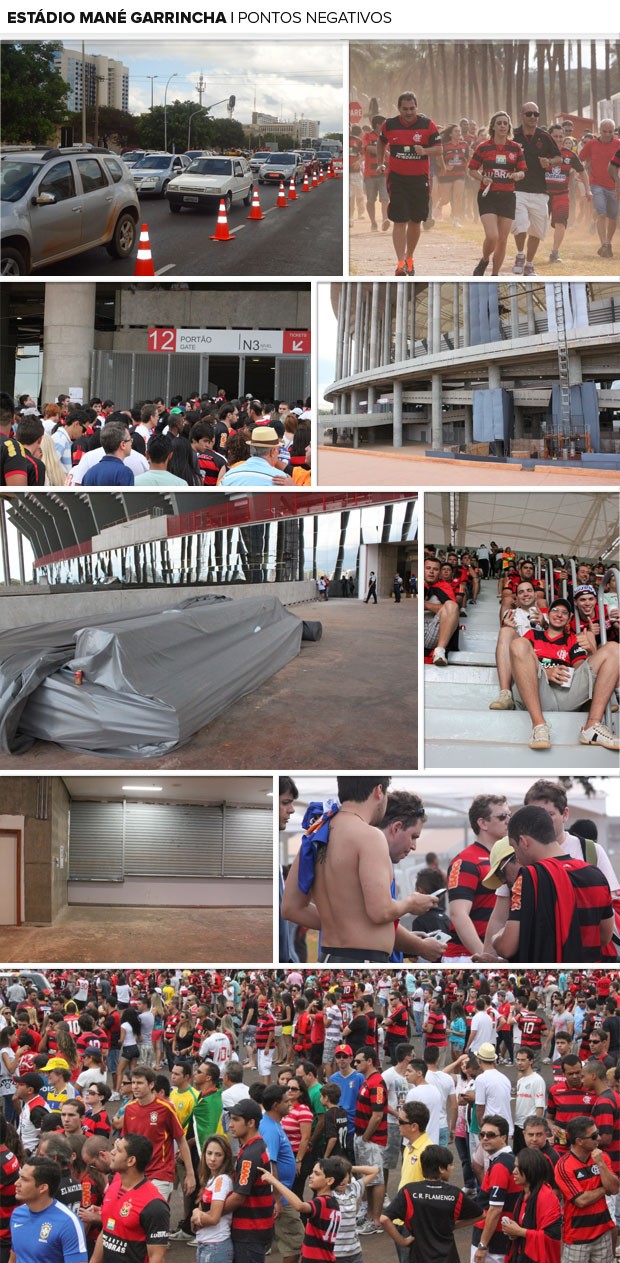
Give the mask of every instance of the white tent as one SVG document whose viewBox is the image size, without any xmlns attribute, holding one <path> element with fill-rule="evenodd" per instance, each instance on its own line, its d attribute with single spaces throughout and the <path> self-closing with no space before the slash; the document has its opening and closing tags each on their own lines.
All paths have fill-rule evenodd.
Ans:
<svg viewBox="0 0 620 1263">
<path fill-rule="evenodd" d="M 501 547 L 509 546 L 520 552 L 573 555 L 587 559 L 602 557 L 611 564 L 618 564 L 620 528 L 620 499 L 617 493 L 565 492 L 532 492 L 518 493 L 427 493 L 425 499 L 425 541 L 436 545 L 475 548 L 493 540 Z"/>
</svg>

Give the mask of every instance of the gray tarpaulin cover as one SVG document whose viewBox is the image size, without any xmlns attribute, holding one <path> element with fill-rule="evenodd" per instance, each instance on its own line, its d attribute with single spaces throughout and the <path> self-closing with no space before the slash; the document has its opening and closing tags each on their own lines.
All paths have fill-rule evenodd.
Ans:
<svg viewBox="0 0 620 1263">
<path fill-rule="evenodd" d="M 48 740 L 75 751 L 118 757 L 157 757 L 183 743 L 241 697 L 253 691 L 299 653 L 303 622 L 285 609 L 277 598 L 268 595 L 238 600 L 213 595 L 193 598 L 169 607 L 122 617 L 82 619 L 15 629 L 0 635 L 0 748 L 9 753 L 23 753 L 37 739 Z M 75 683 L 74 672 L 83 670 L 83 686 Z"/>
</svg>

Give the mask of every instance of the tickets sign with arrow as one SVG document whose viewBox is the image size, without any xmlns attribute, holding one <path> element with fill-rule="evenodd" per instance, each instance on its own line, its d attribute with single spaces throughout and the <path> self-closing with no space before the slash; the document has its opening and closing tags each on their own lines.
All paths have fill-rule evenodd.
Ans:
<svg viewBox="0 0 620 1263">
<path fill-rule="evenodd" d="M 162 353 L 247 354 L 254 355 L 293 354 L 306 355 L 310 353 L 310 330 L 304 330 L 210 329 L 150 328 L 148 334 L 148 348 L 152 351 Z"/>
</svg>

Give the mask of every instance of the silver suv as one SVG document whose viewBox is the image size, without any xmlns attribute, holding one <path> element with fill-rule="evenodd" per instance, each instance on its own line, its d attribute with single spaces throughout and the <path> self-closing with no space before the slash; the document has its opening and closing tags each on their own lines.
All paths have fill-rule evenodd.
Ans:
<svg viewBox="0 0 620 1263">
<path fill-rule="evenodd" d="M 164 196 L 169 183 L 174 177 L 179 176 L 189 167 L 191 161 L 189 157 L 184 154 L 170 154 L 163 152 L 151 151 L 136 163 L 131 172 L 137 190 L 140 195 L 147 194 L 151 195 Z"/>
<path fill-rule="evenodd" d="M 113 257 L 126 259 L 134 250 L 139 214 L 139 202 L 131 173 L 113 152 L 103 149 L 73 147 L 69 149 L 39 148 L 8 149 L 0 153 L 1 275 L 22 275 L 104 244 Z"/>
</svg>

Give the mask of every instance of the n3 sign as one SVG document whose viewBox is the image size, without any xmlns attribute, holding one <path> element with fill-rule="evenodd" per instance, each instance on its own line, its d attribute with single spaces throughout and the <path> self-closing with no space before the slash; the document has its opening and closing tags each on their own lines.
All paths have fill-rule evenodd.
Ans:
<svg viewBox="0 0 620 1263">
<path fill-rule="evenodd" d="M 149 351 L 160 352 L 175 352 L 177 349 L 177 332 L 175 328 L 150 328 L 148 332 L 148 347 Z"/>
</svg>

